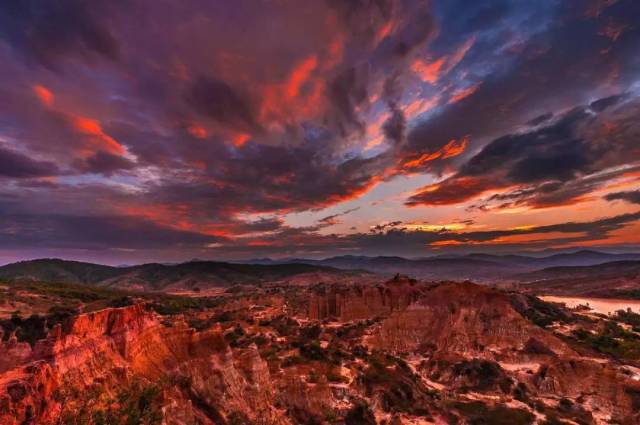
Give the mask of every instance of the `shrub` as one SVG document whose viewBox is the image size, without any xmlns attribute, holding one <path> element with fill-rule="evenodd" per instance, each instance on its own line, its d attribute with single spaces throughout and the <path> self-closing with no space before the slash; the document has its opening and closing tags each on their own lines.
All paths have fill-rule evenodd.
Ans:
<svg viewBox="0 0 640 425">
<path fill-rule="evenodd" d="M 376 425 L 376 421 L 374 416 L 366 402 L 363 401 L 355 403 L 353 407 L 348 411 L 345 417 L 345 425 Z"/>
</svg>

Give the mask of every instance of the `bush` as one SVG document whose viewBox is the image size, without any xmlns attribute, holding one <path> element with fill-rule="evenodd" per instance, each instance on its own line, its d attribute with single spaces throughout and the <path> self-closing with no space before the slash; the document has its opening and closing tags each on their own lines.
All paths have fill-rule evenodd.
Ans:
<svg viewBox="0 0 640 425">
<path fill-rule="evenodd" d="M 453 405 L 458 412 L 463 415 L 469 424 L 474 425 L 529 425 L 533 423 L 535 416 L 526 410 L 514 408 L 510 408 L 503 405 L 490 406 L 478 401 L 476 402 L 470 402 L 466 403 L 460 402 L 453 403 Z"/>
<path fill-rule="evenodd" d="M 363 401 L 361 402 L 357 402 L 347 413 L 345 417 L 345 425 L 376 425 L 375 417 L 369 408 L 368 404 Z"/>
<path fill-rule="evenodd" d="M 509 392 L 513 382 L 506 375 L 499 364 L 491 361 L 475 359 L 469 361 L 465 360 L 454 365 L 453 369 L 453 373 L 458 376 L 464 377 L 474 390 L 483 391 L 493 390 L 498 387 L 504 392 Z"/>
<path fill-rule="evenodd" d="M 595 335 L 590 334 L 585 336 L 582 332 L 578 334 L 574 333 L 582 342 L 603 353 L 608 354 L 620 359 L 627 360 L 640 360 L 640 337 L 633 333 L 625 330 L 614 322 L 606 322 L 602 329 Z"/>
<path fill-rule="evenodd" d="M 321 347 L 319 341 L 315 340 L 310 343 L 303 345 L 299 348 L 300 354 L 304 357 L 309 360 L 325 361 L 328 360 L 328 355 L 326 350 Z"/>
</svg>

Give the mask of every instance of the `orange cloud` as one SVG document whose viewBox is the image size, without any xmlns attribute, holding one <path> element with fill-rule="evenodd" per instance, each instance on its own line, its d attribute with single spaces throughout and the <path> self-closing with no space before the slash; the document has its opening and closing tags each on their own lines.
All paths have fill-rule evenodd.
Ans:
<svg viewBox="0 0 640 425">
<path fill-rule="evenodd" d="M 376 44 L 380 43 L 382 41 L 394 31 L 396 26 L 396 20 L 394 19 L 389 19 L 379 30 L 376 35 L 375 40 L 376 40 Z"/>
<path fill-rule="evenodd" d="M 160 203 L 146 206 L 128 206 L 115 207 L 124 215 L 142 218 L 149 220 L 161 226 L 177 230 L 199 233 L 211 236 L 225 237 L 229 236 L 233 226 L 221 224 L 206 224 L 195 222 L 191 217 L 193 213 L 190 206 L 186 204 L 170 204 Z"/>
<path fill-rule="evenodd" d="M 369 150 L 381 144 L 384 140 L 384 135 L 381 134 L 367 141 L 367 142 L 364 147 L 365 151 Z"/>
<path fill-rule="evenodd" d="M 438 159 L 445 159 L 457 156 L 464 152 L 471 136 L 467 135 L 458 140 L 454 139 L 451 140 L 444 146 L 437 151 L 432 153 L 426 153 L 416 158 L 406 162 L 402 165 L 407 169 L 418 168 L 431 161 Z"/>
<path fill-rule="evenodd" d="M 476 92 L 479 86 L 479 84 L 475 84 L 475 85 L 456 91 L 450 99 L 448 104 L 452 104 L 458 102 L 463 99 L 471 95 Z"/>
<path fill-rule="evenodd" d="M 41 85 L 33 85 L 33 91 L 40 101 L 44 106 L 51 107 L 53 103 L 54 99 L 54 94 L 50 90 L 45 87 Z"/>
<path fill-rule="evenodd" d="M 284 82 L 265 85 L 261 95 L 262 101 L 260 112 L 260 118 L 262 122 L 267 124 L 289 122 L 296 118 L 304 118 L 312 116 L 320 109 L 322 96 L 324 92 L 324 79 L 311 77 L 318 66 L 318 59 L 316 55 L 312 55 L 299 62 L 292 70 Z M 340 51 L 339 44 L 333 47 Z M 342 54 L 336 50 L 335 54 Z"/>
<path fill-rule="evenodd" d="M 318 61 L 316 56 L 312 55 L 301 62 L 293 69 L 286 84 L 285 93 L 288 98 L 294 98 L 298 96 L 303 85 L 309 78 L 312 72 L 317 66 Z"/>
<path fill-rule="evenodd" d="M 99 122 L 96 120 L 77 115 L 70 115 L 71 123 L 78 132 L 89 137 L 90 142 L 96 150 L 101 150 L 112 154 L 121 155 L 125 155 L 125 148 L 114 139 L 103 131 Z"/>
<path fill-rule="evenodd" d="M 457 156 L 464 152 L 469 141 L 469 135 L 466 135 L 459 140 L 453 139 L 446 144 L 442 149 L 443 154 L 442 158 L 444 159 Z"/>
<path fill-rule="evenodd" d="M 496 188 L 496 183 L 488 179 L 466 176 L 462 177 L 451 178 L 439 183 L 426 186 L 422 188 L 408 200 L 407 205 L 411 206 L 420 205 L 451 205 L 467 201 L 485 192 Z"/>
<path fill-rule="evenodd" d="M 441 151 L 437 151 L 430 154 L 424 154 L 419 157 L 418 158 L 404 163 L 404 168 L 417 168 L 428 162 L 432 161 L 441 157 Z"/>
<path fill-rule="evenodd" d="M 424 61 L 418 58 L 411 66 L 411 70 L 415 73 L 424 81 L 429 83 L 434 84 L 439 80 L 441 71 L 447 57 L 443 57 L 430 63 Z"/>
<path fill-rule="evenodd" d="M 370 178 L 366 182 L 362 183 L 359 187 L 349 188 L 346 193 L 340 194 L 332 195 L 326 198 L 323 205 L 328 206 L 338 203 L 358 198 L 369 191 L 379 183 L 383 181 L 386 177 L 386 172 L 384 172 L 383 175 L 378 176 L 374 176 Z"/>
<path fill-rule="evenodd" d="M 247 133 L 237 133 L 231 137 L 231 141 L 234 146 L 239 147 L 243 146 L 246 142 L 250 139 L 251 135 Z"/>
<path fill-rule="evenodd" d="M 423 98 L 414 100 L 405 107 L 404 111 L 406 118 L 410 119 L 423 113 L 431 109 L 438 104 L 439 99 L 440 98 L 436 96 L 428 99 Z"/>
<path fill-rule="evenodd" d="M 418 58 L 411 66 L 411 70 L 417 74 L 423 81 L 433 84 L 440 80 L 442 76 L 446 75 L 461 62 L 475 42 L 475 36 L 468 39 L 462 46 L 449 56 L 444 56 L 432 62 L 426 62 Z"/>
<path fill-rule="evenodd" d="M 200 125 L 196 123 L 193 123 L 189 125 L 186 129 L 189 134 L 195 138 L 201 139 L 205 139 L 208 137 L 208 133 L 206 129 Z"/>
<path fill-rule="evenodd" d="M 431 247 L 436 247 L 451 246 L 466 245 L 470 243 L 466 242 L 462 242 L 455 240 L 441 240 L 443 241 L 439 241 L 433 242 L 429 244 Z"/>
</svg>

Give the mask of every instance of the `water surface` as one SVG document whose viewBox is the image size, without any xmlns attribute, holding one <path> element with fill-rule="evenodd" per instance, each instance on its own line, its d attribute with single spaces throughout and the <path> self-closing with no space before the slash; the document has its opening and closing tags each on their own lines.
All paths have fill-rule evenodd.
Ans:
<svg viewBox="0 0 640 425">
<path fill-rule="evenodd" d="M 588 305 L 592 310 L 594 312 L 605 314 L 611 314 L 619 310 L 626 310 L 629 308 L 636 313 L 640 313 L 640 300 L 611 299 L 601 298 L 577 297 L 551 296 L 540 296 L 540 298 L 545 301 L 559 303 L 563 303 L 570 308 L 574 308 L 580 305 Z"/>
</svg>

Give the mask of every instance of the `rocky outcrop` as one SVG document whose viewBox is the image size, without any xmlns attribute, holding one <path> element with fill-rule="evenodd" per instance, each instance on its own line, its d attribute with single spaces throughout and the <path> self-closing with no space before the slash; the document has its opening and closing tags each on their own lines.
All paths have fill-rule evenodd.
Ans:
<svg viewBox="0 0 640 425">
<path fill-rule="evenodd" d="M 601 411 L 610 412 L 613 418 L 627 418 L 631 412 L 637 412 L 639 406 L 635 405 L 633 394 L 640 394 L 640 382 L 631 380 L 621 374 L 619 369 L 608 363 L 598 362 L 588 359 L 573 358 L 571 359 L 561 359 L 555 362 L 542 365 L 536 374 L 530 377 L 530 384 L 540 395 L 549 396 L 560 394 L 569 398 L 583 400 L 584 404 Z"/>
<path fill-rule="evenodd" d="M 102 393 L 114 393 L 120 388 L 126 387 L 134 378 L 150 383 L 161 381 L 170 383 L 165 390 L 172 394 L 166 399 L 165 415 L 172 411 L 181 411 L 183 416 L 199 423 L 225 424 L 230 415 L 240 414 L 251 420 L 261 418 L 263 424 L 288 424 L 283 414 L 273 407 L 275 398 L 267 365 L 260 357 L 255 345 L 243 350 L 232 351 L 224 340 L 221 329 L 215 328 L 202 332 L 196 332 L 179 319 L 170 326 L 163 325 L 155 314 L 146 310 L 141 304 L 128 307 L 104 310 L 79 316 L 65 326 L 56 326 L 46 339 L 37 342 L 26 366 L 18 366 L 2 375 L 0 383 L 0 424 L 10 424 L 33 420 L 42 424 L 55 423 L 66 407 L 62 394 L 72 392 L 77 395 L 75 402 L 99 405 L 99 396 L 82 401 L 83 391 L 99 388 Z M 167 423 L 173 423 L 170 417 Z"/>
<path fill-rule="evenodd" d="M 15 335 L 9 335 L 7 341 L 4 341 L 4 332 L 0 327 L 0 374 L 11 369 L 20 364 L 22 364 L 30 358 L 32 353 L 30 345 L 25 342 L 18 342 Z"/>
<path fill-rule="evenodd" d="M 425 289 L 424 285 L 418 284 L 414 281 L 403 277 L 398 277 L 385 283 L 377 285 L 345 285 L 341 284 L 323 285 L 316 288 L 309 298 L 308 317 L 315 320 L 321 320 L 327 318 L 333 318 L 344 321 L 374 318 L 380 316 L 387 316 L 393 312 L 402 310 L 419 299 Z"/>
<path fill-rule="evenodd" d="M 401 310 L 395 311 L 381 323 L 378 331 L 373 334 L 369 340 L 370 346 L 393 352 L 454 353 L 482 358 L 493 358 L 497 355 L 510 357 L 512 350 L 521 351 L 532 337 L 543 342 L 552 351 L 557 354 L 567 354 L 572 351 L 566 344 L 531 323 L 514 310 L 507 296 L 503 293 L 471 283 L 449 283 L 436 286 L 428 291 L 416 302 Z"/>
<path fill-rule="evenodd" d="M 55 423 L 59 416 L 61 411 L 60 403 L 51 402 L 53 396 L 59 385 L 59 378 L 49 363 L 38 361 L 3 374 L 0 380 L 0 424 L 13 425 L 35 423 Z"/>
</svg>

